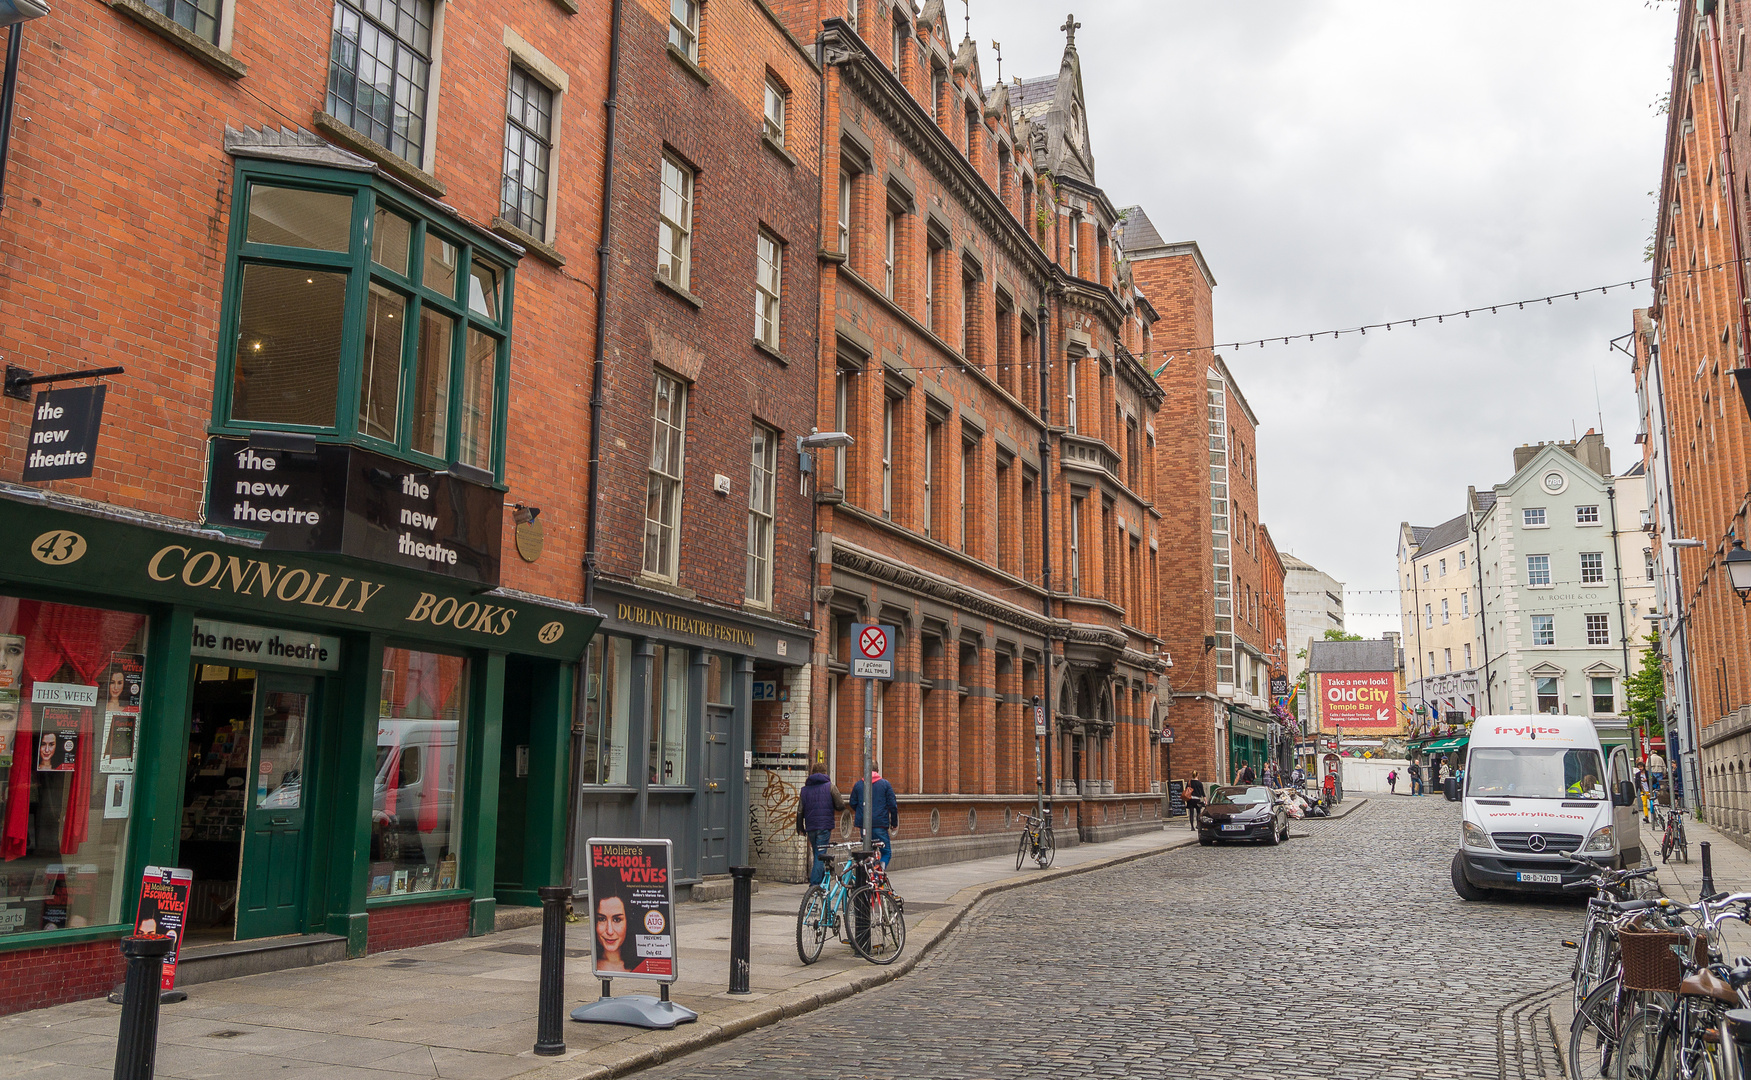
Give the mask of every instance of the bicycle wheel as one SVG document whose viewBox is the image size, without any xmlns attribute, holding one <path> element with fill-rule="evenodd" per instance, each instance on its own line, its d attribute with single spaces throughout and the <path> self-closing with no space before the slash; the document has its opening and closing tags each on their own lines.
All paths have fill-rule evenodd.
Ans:
<svg viewBox="0 0 1751 1080">
<path fill-rule="evenodd" d="M 1619 1080 L 1666 1080 L 1674 1075 L 1676 1055 L 1672 1053 L 1670 1045 L 1674 1031 L 1667 1022 L 1669 1014 L 1652 1006 L 1636 1011 L 1625 1020 L 1617 1049 L 1614 1076 Z"/>
<path fill-rule="evenodd" d="M 1609 967 L 1607 955 L 1611 938 L 1605 921 L 1595 920 L 1590 924 L 1587 932 L 1580 942 L 1572 975 L 1573 984 L 1572 1006 L 1577 1012 L 1587 996 L 1604 977 Z"/>
<path fill-rule="evenodd" d="M 1018 842 L 1015 867 L 1017 871 L 1021 869 L 1029 854 L 1029 830 L 1024 828 L 1021 833 Z"/>
<path fill-rule="evenodd" d="M 1034 855 L 1042 870 L 1050 867 L 1055 854 L 1055 843 L 1052 829 L 1048 826 L 1042 830 L 1039 845 Z"/>
<path fill-rule="evenodd" d="M 813 964 L 821 955 L 829 930 L 827 922 L 827 895 L 820 886 L 811 886 L 805 894 L 798 911 L 796 929 L 796 940 L 798 953 L 803 965 Z"/>
<path fill-rule="evenodd" d="M 1568 1063 L 1571 1080 L 1607 1080 L 1615 1077 L 1613 1055 L 1617 1042 L 1617 1025 L 1615 1014 L 1618 979 L 1614 976 L 1598 984 L 1587 996 L 1572 1020 L 1569 1041 Z"/>
<path fill-rule="evenodd" d="M 1661 857 L 1662 863 L 1669 862 L 1675 846 L 1675 840 L 1672 830 L 1668 829 L 1662 838 L 1661 847 Z"/>
<path fill-rule="evenodd" d="M 854 931 L 851 935 L 854 950 L 866 960 L 879 965 L 891 964 L 899 957 L 905 943 L 905 924 L 898 900 L 888 889 L 863 886 L 853 892 L 847 905 L 847 918 L 855 918 L 855 913 L 861 910 L 863 904 L 868 904 L 868 923 L 867 936 Z"/>
<path fill-rule="evenodd" d="M 1688 864 L 1688 840 L 1680 820 L 1675 831 L 1675 844 L 1681 861 Z"/>
</svg>

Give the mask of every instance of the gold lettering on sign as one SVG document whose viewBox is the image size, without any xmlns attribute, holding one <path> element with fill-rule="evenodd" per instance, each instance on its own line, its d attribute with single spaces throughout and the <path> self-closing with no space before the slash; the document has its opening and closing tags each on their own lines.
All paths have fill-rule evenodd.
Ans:
<svg viewBox="0 0 1751 1080">
<path fill-rule="evenodd" d="M 385 585 L 358 579 L 356 600 L 348 594 L 356 579 L 344 576 L 330 598 L 320 595 L 331 575 L 257 560 L 222 555 L 212 550 L 197 550 L 181 545 L 167 545 L 156 552 L 147 563 L 146 572 L 156 582 L 180 581 L 189 587 L 228 591 L 236 595 L 278 600 L 285 603 L 300 603 L 337 610 L 364 613 L 367 604 Z"/>
<path fill-rule="evenodd" d="M 502 636 L 508 633 L 517 614 L 514 610 L 472 600 L 461 603 L 451 597 L 439 597 L 433 593 L 422 592 L 404 621 L 427 622 L 435 626 L 449 625 L 461 630 L 470 630 L 494 636 Z"/>
<path fill-rule="evenodd" d="M 622 603 L 616 605 L 616 616 L 619 621 L 655 627 L 672 632 L 725 641 L 751 648 L 756 647 L 757 643 L 752 632 L 708 620 L 678 615 L 654 610 L 631 604 Z"/>
</svg>

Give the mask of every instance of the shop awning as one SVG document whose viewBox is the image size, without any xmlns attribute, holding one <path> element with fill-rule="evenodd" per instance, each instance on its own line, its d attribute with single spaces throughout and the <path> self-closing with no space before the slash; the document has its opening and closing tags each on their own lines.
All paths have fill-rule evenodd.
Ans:
<svg viewBox="0 0 1751 1080">
<path fill-rule="evenodd" d="M 1460 736 L 1441 739 L 1422 747 L 1423 752 L 1440 752 L 1456 750 L 1466 745 L 1469 740 L 1469 735 Z"/>
</svg>

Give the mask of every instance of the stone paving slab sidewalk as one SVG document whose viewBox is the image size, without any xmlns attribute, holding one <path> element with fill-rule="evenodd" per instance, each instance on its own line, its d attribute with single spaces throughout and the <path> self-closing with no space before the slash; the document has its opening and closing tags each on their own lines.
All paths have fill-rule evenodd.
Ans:
<svg viewBox="0 0 1751 1080">
<path fill-rule="evenodd" d="M 700 1019 L 667 1032 L 566 1022 L 567 1055 L 557 1058 L 534 1057 L 540 928 L 536 926 L 319 966 L 191 986 L 189 1001 L 162 1009 L 157 1076 L 171 1078 L 318 1080 L 376 1074 L 386 1078 L 447 1077 L 462 1080 L 581 1080 L 617 1076 L 809 1010 L 903 975 L 949 933 L 978 899 L 992 893 L 1141 858 L 1195 842 L 1195 833 L 1170 823 L 1167 827 L 1112 842 L 1061 849 L 1051 870 L 1014 870 L 1014 855 L 896 872 L 893 880 L 907 902 L 908 938 L 904 957 L 889 967 L 871 966 L 831 940 L 819 963 L 804 967 L 794 949 L 795 915 L 805 887 L 765 883 L 754 896 L 752 994 L 727 994 L 730 901 L 682 905 L 677 912 L 682 979 L 672 987 L 672 999 L 700 1013 Z M 0 1018 L 0 1078 L 97 1078 L 111 1073 L 120 1009 L 98 999 Z M 590 927 L 581 922 L 568 928 L 567 1009 L 597 997 L 599 985 L 587 972 Z M 656 993 L 656 984 L 624 979 L 614 986 L 619 994 Z M 1347 814 L 1366 800 L 1351 799 L 1340 808 Z"/>
</svg>

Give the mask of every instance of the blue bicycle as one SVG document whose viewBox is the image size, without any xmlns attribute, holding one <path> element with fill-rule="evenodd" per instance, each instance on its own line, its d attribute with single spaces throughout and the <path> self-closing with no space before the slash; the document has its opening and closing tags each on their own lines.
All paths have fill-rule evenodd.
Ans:
<svg viewBox="0 0 1751 1080">
<path fill-rule="evenodd" d="M 873 864 L 874 873 L 865 873 L 866 885 L 857 885 L 857 863 L 878 858 L 878 851 L 864 852 L 859 844 L 844 843 L 827 846 L 825 855 L 830 869 L 824 886 L 810 886 L 802 901 L 797 916 L 796 940 L 799 957 L 805 965 L 818 961 L 830 932 L 865 960 L 882 965 L 892 963 L 904 949 L 905 929 L 902 903 L 880 870 L 879 860 Z M 841 865 L 836 858 L 841 851 L 849 857 Z M 861 921 L 853 914 L 867 910 L 867 917 Z"/>
</svg>

